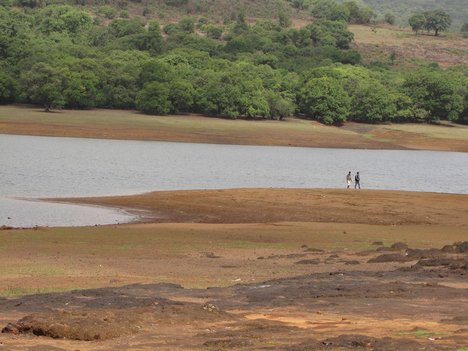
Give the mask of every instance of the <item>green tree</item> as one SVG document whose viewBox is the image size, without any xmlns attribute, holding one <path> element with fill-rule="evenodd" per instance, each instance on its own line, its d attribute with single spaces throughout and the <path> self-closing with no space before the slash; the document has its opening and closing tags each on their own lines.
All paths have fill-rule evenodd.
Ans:
<svg viewBox="0 0 468 351">
<path fill-rule="evenodd" d="M 39 13 L 40 23 L 41 30 L 46 33 L 49 34 L 53 32 L 68 32 L 72 34 L 76 34 L 80 32 L 91 28 L 92 24 L 92 18 L 88 12 L 66 5 L 54 5 L 43 8 Z"/>
<path fill-rule="evenodd" d="M 273 119 L 278 119 L 282 120 L 282 119 L 293 115 L 296 109 L 296 105 L 293 101 L 292 96 L 284 96 L 287 94 L 282 94 L 278 92 L 269 91 L 267 94 L 267 99 L 269 106 L 269 110 L 270 112 L 269 117 Z"/>
<path fill-rule="evenodd" d="M 53 67 L 45 63 L 36 63 L 30 70 L 25 72 L 21 75 L 20 82 L 24 96 L 30 102 L 44 106 L 46 112 L 50 111 L 53 108 L 60 108 L 64 106 L 66 101 L 63 93 L 64 83 L 64 73 L 62 69 Z"/>
<path fill-rule="evenodd" d="M 145 36 L 145 49 L 149 51 L 153 55 L 157 55 L 163 52 L 164 48 L 164 41 L 161 32 L 159 23 L 155 21 L 151 21 L 148 26 L 148 30 Z"/>
<path fill-rule="evenodd" d="M 468 22 L 463 24 L 460 30 L 461 33 L 464 38 L 468 38 Z"/>
<path fill-rule="evenodd" d="M 460 92 L 456 82 L 447 74 L 443 72 L 431 71 L 419 71 L 410 75 L 405 81 L 404 86 L 408 94 L 413 100 L 416 108 L 427 111 L 429 121 L 434 121 L 442 119 L 457 120 L 463 110 L 463 97 Z"/>
<path fill-rule="evenodd" d="M 360 85 L 353 94 L 351 108 L 351 114 L 350 119 L 369 123 L 379 123 L 393 120 L 397 115 L 397 107 L 395 99 L 391 92 L 380 83 L 377 81 L 368 81 L 365 85 Z"/>
<path fill-rule="evenodd" d="M 348 22 L 350 19 L 350 12 L 348 7 L 344 5 L 339 4 L 332 0 L 314 0 L 311 5 L 311 14 L 314 18 L 321 19 L 325 19 L 329 20 L 336 21 L 342 20 Z"/>
<path fill-rule="evenodd" d="M 396 16 L 392 13 L 391 12 L 387 12 L 386 14 L 385 12 L 384 18 L 385 22 L 391 25 L 394 25 L 396 20 Z"/>
<path fill-rule="evenodd" d="M 283 28 L 287 28 L 291 26 L 292 22 L 290 17 L 287 13 L 281 12 L 278 15 L 278 21 L 279 25 Z"/>
<path fill-rule="evenodd" d="M 170 101 L 170 89 L 166 83 L 152 82 L 148 82 L 144 87 L 137 95 L 136 100 L 136 105 L 137 109 L 145 113 L 150 114 L 157 114 L 164 115 L 169 113 L 174 109 Z"/>
<path fill-rule="evenodd" d="M 368 24 L 375 16 L 374 11 L 369 7 L 365 6 L 361 7 L 353 0 L 349 1 L 345 1 L 343 4 L 347 9 L 349 13 L 349 22 L 351 23 L 364 24 Z"/>
<path fill-rule="evenodd" d="M 345 121 L 350 112 L 350 98 L 338 80 L 327 77 L 309 79 L 301 88 L 298 95 L 300 111 L 306 115 L 327 124 L 339 124 Z"/>
<path fill-rule="evenodd" d="M 428 11 L 424 13 L 426 21 L 425 22 L 424 28 L 429 31 L 434 31 L 435 36 L 438 36 L 440 31 L 446 31 L 450 26 L 452 21 L 450 16 L 445 11 L 441 9 L 436 9 L 438 10 Z"/>
<path fill-rule="evenodd" d="M 426 20 L 426 18 L 424 14 L 420 13 L 413 15 L 408 19 L 408 22 L 412 29 L 415 33 L 417 35 L 419 31 L 425 28 Z"/>
<path fill-rule="evenodd" d="M 214 39 L 220 39 L 222 35 L 224 30 L 223 27 L 211 24 L 209 24 L 204 27 L 207 37 Z"/>
<path fill-rule="evenodd" d="M 192 17 L 183 17 L 178 23 L 178 29 L 183 32 L 186 33 L 194 33 L 195 29 L 195 19 Z"/>
<path fill-rule="evenodd" d="M 84 70 L 77 71 L 69 71 L 64 78 L 64 89 L 63 94 L 66 106 L 73 108 L 88 108 L 95 107 L 97 103 L 96 99 L 97 95 L 97 89 L 99 81 L 95 74 L 92 71 Z"/>
<path fill-rule="evenodd" d="M 175 113 L 180 112 L 190 112 L 192 108 L 195 94 L 195 90 L 190 82 L 179 79 L 172 81 L 168 84 L 169 92 L 169 99 L 171 103 L 172 107 L 171 112 Z"/>
<path fill-rule="evenodd" d="M 5 72 L 0 71 L 0 104 L 10 103 L 14 101 L 15 100 L 16 90 L 15 82 L 11 76 Z"/>
</svg>

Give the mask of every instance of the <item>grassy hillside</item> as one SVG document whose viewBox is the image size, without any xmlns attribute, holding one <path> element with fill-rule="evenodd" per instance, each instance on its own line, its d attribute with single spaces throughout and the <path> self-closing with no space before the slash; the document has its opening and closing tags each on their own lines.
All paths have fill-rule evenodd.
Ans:
<svg viewBox="0 0 468 351">
<path fill-rule="evenodd" d="M 468 65 L 468 40 L 464 39 L 459 35 L 452 34 L 436 37 L 432 35 L 416 35 L 408 29 L 402 29 L 390 26 L 373 27 L 361 25 L 350 25 L 349 29 L 354 35 L 354 39 L 356 47 L 361 54 L 364 63 L 369 64 L 373 62 L 389 63 L 393 53 L 395 55 L 394 66 L 405 67 L 416 67 L 419 65 L 427 65 L 435 61 L 440 67 L 447 68 L 456 65 Z"/>
<path fill-rule="evenodd" d="M 442 8 L 452 17 L 452 30 L 459 31 L 462 24 L 468 20 L 468 2 L 465 0 L 364 0 L 362 1 L 371 7 L 377 12 L 382 15 L 386 13 L 393 13 L 396 17 L 397 24 L 404 25 L 406 26 L 408 18 L 414 13 L 424 11 Z"/>
</svg>

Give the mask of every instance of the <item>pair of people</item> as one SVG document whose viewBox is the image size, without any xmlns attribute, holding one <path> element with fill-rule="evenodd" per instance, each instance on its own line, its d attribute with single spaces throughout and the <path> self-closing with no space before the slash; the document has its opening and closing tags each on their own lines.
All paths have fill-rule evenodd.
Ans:
<svg viewBox="0 0 468 351">
<path fill-rule="evenodd" d="M 360 177 L 359 172 L 357 172 L 354 178 L 355 182 L 354 188 L 356 189 L 357 188 L 361 189 L 360 184 Z M 347 183 L 347 187 L 349 190 L 352 181 L 352 177 L 351 172 L 350 170 L 346 177 Z"/>
</svg>

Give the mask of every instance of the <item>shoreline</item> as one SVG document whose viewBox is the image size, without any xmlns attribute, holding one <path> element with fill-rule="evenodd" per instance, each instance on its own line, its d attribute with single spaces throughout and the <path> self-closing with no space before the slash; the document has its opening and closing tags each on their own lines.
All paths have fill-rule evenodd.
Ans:
<svg viewBox="0 0 468 351">
<path fill-rule="evenodd" d="M 199 223 L 222 224 L 286 222 L 292 221 L 305 222 L 371 224 L 393 225 L 398 224 L 444 224 L 468 226 L 468 194 L 460 194 L 387 190 L 319 189 L 301 188 L 297 189 L 281 188 L 241 188 L 235 189 L 157 191 L 140 194 L 117 196 L 63 198 L 48 198 L 43 200 L 70 204 L 94 205 L 121 210 L 137 216 L 137 220 L 125 224 L 179 223 Z M 427 216 L 426 207 L 431 207 L 431 216 Z"/>
<path fill-rule="evenodd" d="M 452 124 L 437 125 L 421 124 L 362 124 L 354 122 L 347 122 L 341 127 L 324 125 L 312 120 L 289 118 L 283 121 L 263 120 L 234 120 L 194 115 L 154 116 L 146 115 L 129 110 L 64 110 L 54 113 L 46 113 L 35 107 L 27 106 L 8 105 L 0 107 L 0 134 L 101 139 L 155 141 L 240 145 L 279 146 L 384 150 L 419 150 L 468 152 L 468 126 Z"/>
</svg>

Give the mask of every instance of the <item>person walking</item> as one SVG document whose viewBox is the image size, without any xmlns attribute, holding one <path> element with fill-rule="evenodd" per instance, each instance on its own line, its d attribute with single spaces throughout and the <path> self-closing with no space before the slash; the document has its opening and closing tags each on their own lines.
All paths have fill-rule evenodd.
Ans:
<svg viewBox="0 0 468 351">
<path fill-rule="evenodd" d="M 351 172 L 350 170 L 346 177 L 347 183 L 347 189 L 349 189 L 351 184 L 352 178 Z"/>
<path fill-rule="evenodd" d="M 354 187 L 356 190 L 357 186 L 360 190 L 361 189 L 360 184 L 360 176 L 358 171 L 355 176 L 355 185 Z"/>
</svg>

